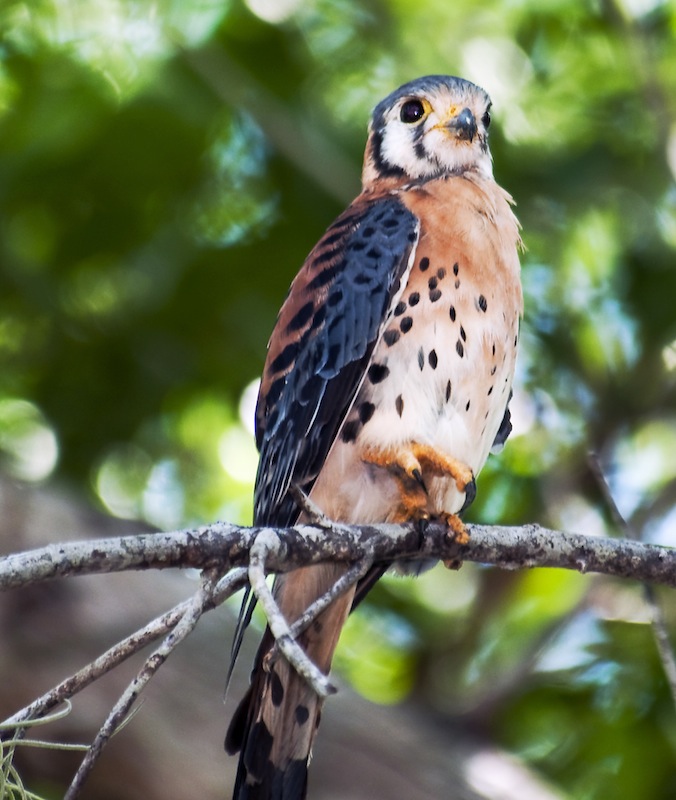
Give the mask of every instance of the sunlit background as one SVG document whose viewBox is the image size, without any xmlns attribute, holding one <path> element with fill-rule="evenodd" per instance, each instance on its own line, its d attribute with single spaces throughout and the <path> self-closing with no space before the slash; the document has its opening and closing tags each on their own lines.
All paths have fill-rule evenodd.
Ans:
<svg viewBox="0 0 676 800">
<path fill-rule="evenodd" d="M 0 7 L 0 468 L 15 481 L 69 488 L 110 514 L 169 530 L 220 519 L 249 524 L 257 457 L 253 440 L 253 411 L 266 343 L 288 283 L 323 230 L 358 191 L 366 123 L 372 106 L 400 83 L 425 73 L 458 73 L 485 86 L 494 100 L 492 144 L 497 180 L 514 195 L 527 249 L 522 259 L 526 310 L 513 406 L 514 432 L 502 454 L 489 460 L 470 519 L 510 525 L 530 521 L 595 535 L 618 535 L 586 462 L 590 450 L 598 452 L 619 509 L 644 540 L 676 545 L 676 3 L 671 0 L 570 0 L 450 3 L 445 0 L 30 0 L 6 0 Z M 552 570 L 514 574 L 467 566 L 457 574 L 438 568 L 417 581 L 385 579 L 347 628 L 335 662 L 342 675 L 363 695 L 384 704 L 408 700 L 466 724 L 528 763 L 566 797 L 659 800 L 676 795 L 676 717 L 655 652 L 639 587 Z"/>
</svg>

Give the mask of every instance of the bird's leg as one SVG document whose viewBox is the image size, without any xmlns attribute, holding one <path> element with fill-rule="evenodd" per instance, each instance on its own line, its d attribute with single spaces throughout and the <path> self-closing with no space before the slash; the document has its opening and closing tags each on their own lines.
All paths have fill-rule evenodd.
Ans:
<svg viewBox="0 0 676 800">
<path fill-rule="evenodd" d="M 437 476 L 447 476 L 453 479 L 459 492 L 464 492 L 473 498 L 475 490 L 473 472 L 466 464 L 426 444 L 413 441 L 406 444 L 383 449 L 373 447 L 365 449 L 361 455 L 363 461 L 385 468 L 397 479 L 400 489 L 400 507 L 393 521 L 427 520 L 430 516 L 428 509 L 428 496 L 424 478 L 426 473 Z M 437 517 L 447 524 L 456 541 L 462 544 L 467 543 L 469 536 L 458 515 L 442 513 Z"/>
</svg>

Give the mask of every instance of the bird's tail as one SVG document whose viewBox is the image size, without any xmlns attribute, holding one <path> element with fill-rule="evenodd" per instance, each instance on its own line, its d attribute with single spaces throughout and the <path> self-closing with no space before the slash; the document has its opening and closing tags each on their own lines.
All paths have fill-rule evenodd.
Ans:
<svg viewBox="0 0 676 800">
<path fill-rule="evenodd" d="M 237 709 L 227 732 L 225 746 L 230 755 L 240 751 L 240 756 L 233 800 L 302 800 L 306 797 L 307 781 L 307 767 L 320 718 L 321 700 L 303 678 L 298 675 L 280 653 L 269 657 L 274 642 L 272 636 L 266 629 L 255 663 L 250 687 Z M 274 591 L 277 602 L 289 623 L 297 619 L 312 602 L 327 591 L 345 571 L 344 565 L 321 564 L 302 568 L 277 577 Z M 328 673 L 339 636 L 352 604 L 354 590 L 350 590 L 332 603 L 308 628 L 298 639 L 309 658 L 323 673 Z"/>
</svg>

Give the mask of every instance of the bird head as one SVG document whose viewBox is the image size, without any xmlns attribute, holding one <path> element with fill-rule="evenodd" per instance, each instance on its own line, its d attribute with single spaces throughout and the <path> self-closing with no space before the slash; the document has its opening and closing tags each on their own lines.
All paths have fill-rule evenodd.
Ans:
<svg viewBox="0 0 676 800">
<path fill-rule="evenodd" d="M 492 163 L 487 141 L 490 122 L 491 99 L 482 88 L 468 81 L 453 76 L 426 76 L 403 85 L 379 103 L 374 109 L 369 127 L 369 136 L 364 160 L 363 182 L 366 189 L 376 180 L 391 178 L 407 181 L 416 181 L 463 173 L 472 169 L 488 177 L 492 176 Z"/>
</svg>

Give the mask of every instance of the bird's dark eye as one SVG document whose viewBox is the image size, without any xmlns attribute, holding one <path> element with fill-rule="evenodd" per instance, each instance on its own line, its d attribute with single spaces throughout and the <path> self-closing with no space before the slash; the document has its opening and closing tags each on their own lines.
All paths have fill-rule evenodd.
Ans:
<svg viewBox="0 0 676 800">
<path fill-rule="evenodd" d="M 414 99 L 405 102 L 401 107 L 400 116 L 401 121 L 408 124 L 418 122 L 425 114 L 425 109 L 423 104 L 420 100 Z"/>
<path fill-rule="evenodd" d="M 482 118 L 482 122 L 486 131 L 489 127 L 491 122 L 491 117 L 489 111 L 487 110 L 483 116 Z"/>
</svg>

